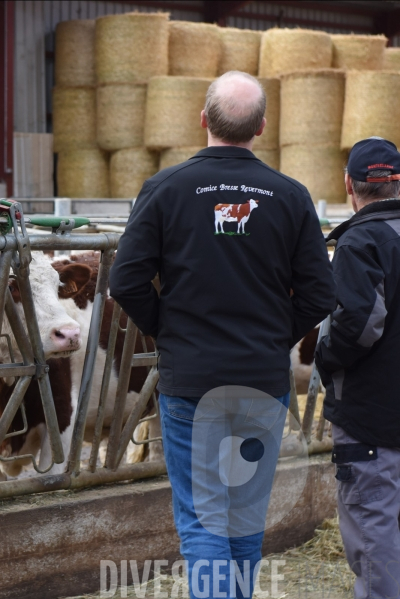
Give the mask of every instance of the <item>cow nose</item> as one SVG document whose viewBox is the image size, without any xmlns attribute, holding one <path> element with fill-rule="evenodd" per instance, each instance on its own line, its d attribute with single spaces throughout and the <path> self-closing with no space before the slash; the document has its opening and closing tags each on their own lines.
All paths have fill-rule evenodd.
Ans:
<svg viewBox="0 0 400 599">
<path fill-rule="evenodd" d="M 55 344 L 59 351 L 70 350 L 74 350 L 79 349 L 81 341 L 80 338 L 80 327 L 66 327 L 56 328 L 52 330 L 50 335 L 52 340 Z"/>
</svg>

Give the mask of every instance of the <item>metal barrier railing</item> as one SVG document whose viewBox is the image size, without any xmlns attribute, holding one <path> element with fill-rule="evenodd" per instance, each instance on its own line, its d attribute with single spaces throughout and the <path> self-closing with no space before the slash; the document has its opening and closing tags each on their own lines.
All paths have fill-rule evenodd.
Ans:
<svg viewBox="0 0 400 599">
<path fill-rule="evenodd" d="M 0 417 L 0 445 L 11 436 L 26 433 L 28 425 L 22 399 L 34 377 L 38 382 L 51 449 L 52 461 L 46 472 L 56 464 L 66 463 L 65 473 L 55 474 L 40 471 L 34 455 L 4 457 L 0 454 L 0 462 L 15 461 L 29 458 L 38 476 L 0 482 L 0 498 L 63 489 L 74 489 L 108 483 L 156 476 L 166 472 L 164 461 L 123 465 L 122 460 L 150 398 L 155 395 L 155 388 L 158 380 L 157 351 L 149 352 L 143 341 L 143 352 L 134 354 L 138 330 L 129 318 L 126 328 L 112 419 L 108 440 L 104 466 L 98 467 L 98 459 L 117 337 L 120 326 L 121 308 L 114 304 L 90 453 L 88 467 L 81 470 L 81 458 L 87 416 L 99 343 L 101 325 L 108 292 L 109 273 L 120 236 L 115 233 L 71 234 L 71 227 L 59 227 L 50 234 L 27 235 L 21 206 L 16 203 L 10 206 L 9 214 L 13 228 L 13 234 L 0 235 L 0 327 L 5 313 L 23 361 L 16 363 L 10 350 L 10 363 L 0 363 L 0 378 L 17 377 L 16 385 Z M 32 251 L 64 251 L 95 250 L 101 253 L 77 408 L 68 460 L 63 451 L 49 377 L 49 367 L 45 362 L 29 277 L 29 266 Z M 308 452 L 313 453 L 330 450 L 332 443 L 330 437 L 324 434 L 324 420 L 320 415 L 315 439 L 311 436 L 320 377 L 314 367 L 310 383 L 305 413 L 301 422 L 293 377 L 288 422 L 288 433 L 282 444 L 281 456 L 304 455 L 304 445 L 298 437 L 303 434 L 308 444 Z M 126 416 L 126 404 L 131 368 L 146 367 L 148 371 L 145 381 L 130 412 Z M 7 285 L 11 268 L 17 281 L 26 322 L 26 331 Z M 24 428 L 19 431 L 9 432 L 13 419 L 21 407 Z M 327 321 L 320 327 L 320 337 L 325 333 L 329 325 Z M 157 441 L 158 437 L 144 442 Z"/>
</svg>

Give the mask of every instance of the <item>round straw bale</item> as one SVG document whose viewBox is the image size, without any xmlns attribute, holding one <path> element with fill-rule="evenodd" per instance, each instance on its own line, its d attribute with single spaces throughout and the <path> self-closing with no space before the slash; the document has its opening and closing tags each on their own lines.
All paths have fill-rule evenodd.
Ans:
<svg viewBox="0 0 400 599">
<path fill-rule="evenodd" d="M 346 77 L 345 99 L 342 130 L 341 145 L 342 149 L 351 149 L 356 142 L 372 136 L 380 136 L 390 140 L 399 147 L 400 141 L 400 106 L 399 102 L 400 92 L 400 73 L 392 71 L 348 71 Z"/>
<path fill-rule="evenodd" d="M 221 46 L 220 34 L 217 26 L 213 24 L 200 23 L 180 21 L 171 21 L 169 24 L 169 74 L 173 76 L 204 77 L 216 77 L 218 72 L 218 68 Z"/>
<path fill-rule="evenodd" d="M 255 137 L 253 148 L 255 150 L 259 149 L 260 150 L 275 149 L 279 147 L 280 94 L 280 80 L 277 78 L 258 78 L 264 88 L 267 98 L 267 106 L 265 115 L 267 122 L 266 126 L 261 136 Z"/>
<path fill-rule="evenodd" d="M 54 151 L 58 152 L 62 150 L 82 148 L 96 148 L 96 124 L 95 89 L 88 87 L 78 87 L 74 88 L 62 87 L 55 87 L 53 90 L 53 123 Z"/>
<path fill-rule="evenodd" d="M 63 21 L 57 24 L 55 40 L 55 81 L 56 85 L 67 86 L 90 86 L 95 84 L 94 42 L 95 20 L 77 20 Z"/>
<path fill-rule="evenodd" d="M 146 84 L 109 84 L 97 87 L 97 142 L 101 148 L 110 151 L 131 147 L 138 147 L 144 144 L 144 128 L 147 88 Z"/>
<path fill-rule="evenodd" d="M 109 83 L 120 82 L 124 83 L 145 82 L 152 76 L 167 75 L 168 71 L 168 21 L 169 15 L 165 13 L 143 13 L 136 12 L 117 15 L 109 15 L 96 19 L 95 36 L 95 54 L 97 83 Z"/>
<path fill-rule="evenodd" d="M 275 76 L 283 72 L 304 69 L 322 69 L 331 67 L 332 53 L 332 42 L 328 33 L 318 31 L 298 29 L 273 28 L 264 32 L 261 39 L 259 73 L 259 77 L 268 77 Z"/>
<path fill-rule="evenodd" d="M 160 157 L 160 162 L 159 169 L 161 170 L 181 163 L 186 161 L 199 152 L 204 146 L 191 146 L 185 147 L 170 148 L 162 151 Z"/>
<path fill-rule="evenodd" d="M 383 35 L 365 35 L 343 34 L 333 34 L 331 37 L 333 44 L 333 53 L 332 66 L 335 68 L 361 70 L 378 70 L 383 68 L 384 50 L 388 39 Z"/>
<path fill-rule="evenodd" d="M 162 149 L 171 147 L 190 146 L 205 146 L 207 142 L 207 131 L 200 126 L 200 112 L 204 108 L 206 91 L 212 81 L 209 79 L 178 77 L 156 77 L 150 80 L 148 88 L 145 127 L 145 145 L 151 149 Z"/>
<path fill-rule="evenodd" d="M 391 47 L 389 48 L 385 48 L 384 51 L 383 69 L 385 70 L 400 71 L 400 47 Z"/>
<path fill-rule="evenodd" d="M 221 75 L 228 71 L 235 70 L 249 73 L 254 76 L 258 75 L 259 54 L 261 39 L 261 31 L 247 30 L 235 28 L 220 28 L 221 44 L 221 51 L 218 74 Z"/>
<path fill-rule="evenodd" d="M 345 87 L 345 71 L 327 69 L 325 70 L 315 70 L 299 71 L 284 75 L 281 79 L 281 107 L 280 130 L 280 146 L 291 144 L 304 144 L 309 143 L 318 144 L 331 143 L 339 145 L 341 134 Z"/>
<path fill-rule="evenodd" d="M 290 145 L 281 147 L 280 171 L 285 174 L 299 181 L 307 187 L 314 202 L 323 199 L 330 203 L 341 203 L 346 201 L 346 193 L 344 183 L 344 176 L 343 169 L 346 163 L 346 153 L 341 151 L 337 145 L 330 144 L 318 145 L 306 144 L 308 145 Z"/>
<path fill-rule="evenodd" d="M 159 157 L 157 153 L 148 151 L 144 148 L 130 148 L 120 150 L 112 154 L 110 164 L 110 177 L 111 197 L 116 198 L 133 198 L 137 196 L 145 180 L 157 173 L 159 162 Z"/>
<path fill-rule="evenodd" d="M 279 149 L 272 149 L 270 150 L 254 150 L 253 152 L 257 158 L 275 170 L 279 170 L 280 164 L 280 154 Z"/>
<path fill-rule="evenodd" d="M 109 197 L 108 165 L 108 161 L 106 153 L 98 149 L 79 149 L 59 152 L 57 166 L 57 175 L 58 195 L 61 196 L 75 198 L 105 198 Z"/>
</svg>

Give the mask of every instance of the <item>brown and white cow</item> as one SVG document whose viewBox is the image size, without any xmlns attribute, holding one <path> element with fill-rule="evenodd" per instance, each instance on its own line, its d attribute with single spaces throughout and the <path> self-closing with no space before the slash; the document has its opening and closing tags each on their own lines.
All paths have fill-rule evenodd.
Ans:
<svg viewBox="0 0 400 599">
<path fill-rule="evenodd" d="M 87 283 L 90 277 L 90 267 L 77 265 L 64 272 L 61 278 L 53 268 L 48 258 L 41 252 L 33 252 L 30 267 L 30 281 L 37 319 L 46 361 L 50 366 L 50 376 L 64 453 L 68 453 L 77 401 L 77 394 L 72 390 L 70 372 L 68 366 L 70 356 L 81 348 L 82 342 L 80 324 L 69 315 L 60 302 L 60 297 L 68 298 Z M 0 446 L 0 452 L 3 457 L 30 454 L 37 455 L 40 449 L 39 467 L 44 470 L 51 462 L 51 452 L 38 385 L 36 381 L 32 381 L 28 389 L 24 402 L 27 415 L 28 425 L 27 433 L 6 439 Z M 0 416 L 14 388 L 14 378 L 0 379 Z M 18 313 L 23 324 L 26 328 L 25 316 L 22 306 L 20 294 L 16 280 L 10 277 L 8 285 Z M 2 334 L 8 333 L 15 361 L 20 362 L 22 358 L 6 315 L 4 315 Z M 12 475 L 18 475 L 23 465 L 31 464 L 30 458 L 17 462 L 0 462 L 0 470 Z M 11 359 L 5 337 L 0 337 L 0 362 L 9 363 Z M 23 429 L 21 413 L 18 411 L 9 432 Z M 52 472 L 61 472 L 60 465 L 54 465 Z M 54 369 L 58 370 L 58 375 L 54 377 Z M 63 399 L 68 393 L 68 401 Z"/>
<path fill-rule="evenodd" d="M 67 459 L 74 421 L 92 310 L 99 264 L 99 253 L 89 252 L 63 260 L 54 261 L 51 265 L 47 258 L 43 257 L 45 265 L 50 267 L 56 278 L 64 283 L 60 288 L 58 302 L 60 307 L 79 328 L 81 343 L 64 359 L 52 359 L 48 361 L 50 368 L 49 374 L 65 455 Z M 51 462 L 51 454 L 47 436 L 39 390 L 36 382 L 32 381 L 25 397 L 29 430 L 25 435 L 19 435 L 6 440 L 0 450 L 4 456 L 30 454 L 36 455 L 41 450 L 39 467 L 44 470 Z M 96 418 L 114 302 L 109 297 L 105 304 L 98 351 L 95 365 L 93 383 L 86 423 L 85 440 L 92 441 Z M 111 377 L 104 418 L 103 437 L 107 437 L 111 423 L 125 333 L 120 330 L 117 336 L 114 365 Z M 147 369 L 142 367 L 132 369 L 124 417 L 126 419 L 147 376 Z M 18 476 L 23 466 L 31 463 L 29 458 L 24 461 L 2 463 L 3 471 L 12 476 Z M 0 410 L 7 402 L 12 390 L 0 382 Z M 150 459 L 158 459 L 163 456 L 160 442 L 151 444 L 152 455 Z M 136 446 L 132 444 L 128 453 L 128 461 L 131 463 L 140 460 Z M 13 422 L 12 430 L 21 430 L 23 422 L 19 411 Z M 160 436 L 159 421 L 151 421 L 152 431 L 150 436 Z M 64 471 L 65 463 L 51 467 L 50 473 L 58 473 Z M 121 329 L 126 328 L 127 316 L 122 312 L 120 323 Z M 142 352 L 142 341 L 138 336 L 135 352 Z M 151 352 L 154 348 L 151 339 L 146 338 L 147 348 Z M 14 281 L 13 298 L 18 296 L 18 287 Z"/>
<path fill-rule="evenodd" d="M 239 234 L 241 228 L 243 235 L 245 232 L 245 225 L 249 219 L 252 210 L 258 207 L 258 200 L 250 199 L 246 203 L 238 204 L 219 204 L 214 207 L 215 217 L 215 224 L 216 234 L 224 233 L 223 222 L 237 222 L 238 224 L 237 233 Z M 219 224 L 220 231 L 217 229 Z"/>
<path fill-rule="evenodd" d="M 295 380 L 296 390 L 298 394 L 307 394 L 311 376 L 314 358 L 314 354 L 317 342 L 319 332 L 319 328 L 314 328 L 302 339 L 293 347 L 291 354 L 291 364 Z"/>
</svg>

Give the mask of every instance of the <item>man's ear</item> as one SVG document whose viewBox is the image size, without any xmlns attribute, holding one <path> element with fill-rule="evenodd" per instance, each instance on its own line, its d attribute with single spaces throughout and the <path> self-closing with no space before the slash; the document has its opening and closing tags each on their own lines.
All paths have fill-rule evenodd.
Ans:
<svg viewBox="0 0 400 599">
<path fill-rule="evenodd" d="M 345 175 L 345 181 L 346 191 L 348 195 L 353 195 L 354 191 L 353 192 L 352 181 L 347 172 Z"/>
<path fill-rule="evenodd" d="M 260 136 L 262 134 L 267 122 L 265 117 L 263 117 L 263 119 L 259 129 L 258 130 L 255 134 L 255 136 Z"/>
<path fill-rule="evenodd" d="M 201 122 L 201 127 L 205 129 L 208 127 L 206 115 L 204 110 L 202 110 L 201 113 L 201 117 L 200 124 Z"/>
</svg>

